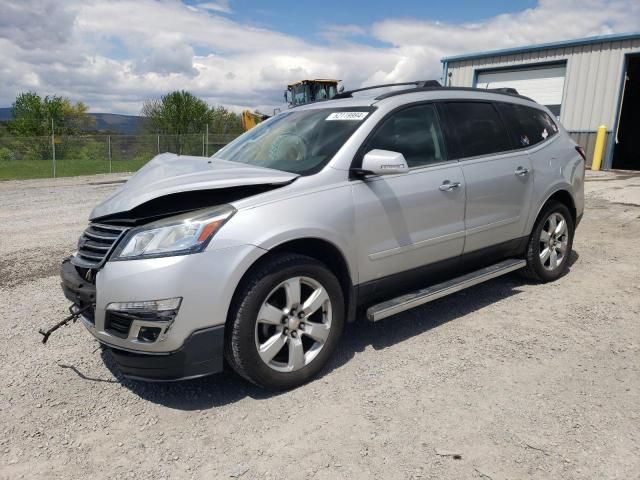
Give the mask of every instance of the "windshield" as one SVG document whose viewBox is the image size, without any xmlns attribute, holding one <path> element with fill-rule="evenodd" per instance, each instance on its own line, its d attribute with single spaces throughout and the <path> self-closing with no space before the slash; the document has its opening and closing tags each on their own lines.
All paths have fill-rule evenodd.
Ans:
<svg viewBox="0 0 640 480">
<path fill-rule="evenodd" d="M 291 87 L 285 92 L 287 101 L 293 106 L 297 106 L 316 101 L 332 99 L 337 93 L 337 84 L 334 82 L 314 82 L 310 83 L 301 83 Z"/>
<path fill-rule="evenodd" d="M 291 89 L 292 99 L 291 103 L 294 105 L 301 105 L 310 102 L 309 95 L 309 86 L 304 84 L 296 86 Z"/>
<path fill-rule="evenodd" d="M 216 153 L 212 158 L 215 158 L 285 171 L 302 175 L 309 175 L 321 170 L 350 136 L 351 136 L 373 109 L 369 107 L 346 107 L 340 108 L 315 109 L 283 112 L 247 132 Z"/>
</svg>

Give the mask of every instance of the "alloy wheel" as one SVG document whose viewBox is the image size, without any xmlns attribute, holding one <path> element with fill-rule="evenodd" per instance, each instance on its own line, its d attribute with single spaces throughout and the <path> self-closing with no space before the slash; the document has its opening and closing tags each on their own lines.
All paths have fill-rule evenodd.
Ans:
<svg viewBox="0 0 640 480">
<path fill-rule="evenodd" d="M 280 372 L 290 372 L 298 370 L 312 362 L 323 348 L 329 336 L 332 318 L 332 309 L 330 297 L 323 286 L 317 281 L 309 277 L 302 276 L 290 278 L 282 282 L 272 290 L 262 304 L 257 317 L 255 328 L 255 342 L 259 355 L 263 362 L 273 369 Z"/>
<path fill-rule="evenodd" d="M 552 212 L 545 221 L 540 236 L 540 260 L 543 267 L 547 270 L 552 271 L 561 266 L 567 253 L 569 241 L 569 232 L 566 220 L 563 215 L 557 212 Z"/>
</svg>

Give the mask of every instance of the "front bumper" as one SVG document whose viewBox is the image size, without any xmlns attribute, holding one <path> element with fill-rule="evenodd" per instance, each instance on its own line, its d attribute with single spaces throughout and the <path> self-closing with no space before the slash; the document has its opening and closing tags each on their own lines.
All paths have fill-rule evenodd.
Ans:
<svg viewBox="0 0 640 480">
<path fill-rule="evenodd" d="M 90 304 L 95 308 L 82 316 L 83 324 L 99 342 L 110 349 L 116 362 L 125 376 L 150 380 L 174 380 L 206 375 L 220 371 L 223 363 L 224 325 L 233 294 L 244 273 L 265 251 L 256 247 L 248 245 L 207 251 L 198 254 L 152 259 L 108 262 L 97 272 L 95 285 L 82 278 L 67 258 L 61 266 L 62 285 L 65 296 L 75 304 L 83 306 Z M 107 309 L 108 304 L 122 302 L 139 302 L 174 298 L 178 297 L 183 299 L 175 317 L 165 325 L 160 318 L 134 319 L 126 330 L 113 331 L 113 317 Z M 162 326 L 162 333 L 155 342 L 143 342 L 137 337 L 140 326 Z"/>
<path fill-rule="evenodd" d="M 224 325 L 195 331 L 178 351 L 156 355 L 136 353 L 115 348 L 108 348 L 119 369 L 125 377 L 137 380 L 150 381 L 171 381 L 191 379 L 217 373 L 223 371 L 224 343 Z"/>
<path fill-rule="evenodd" d="M 60 267 L 61 287 L 66 298 L 80 308 L 91 306 L 93 307 L 86 313 L 82 316 L 87 320 L 93 322 L 95 312 L 96 290 L 95 285 L 81 277 L 74 266 L 70 262 L 70 257 L 64 259 Z"/>
</svg>

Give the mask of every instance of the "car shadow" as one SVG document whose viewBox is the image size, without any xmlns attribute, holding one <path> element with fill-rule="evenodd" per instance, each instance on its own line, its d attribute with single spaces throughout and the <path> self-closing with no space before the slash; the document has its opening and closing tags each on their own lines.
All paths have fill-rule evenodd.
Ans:
<svg viewBox="0 0 640 480">
<path fill-rule="evenodd" d="M 355 322 L 347 325 L 339 347 L 315 381 L 347 363 L 358 353 L 370 346 L 377 350 L 383 350 L 417 335 L 426 333 L 440 326 L 481 309 L 491 304 L 519 294 L 522 286 L 532 283 L 515 272 L 481 284 L 375 323 L 367 321 L 363 311 L 359 313 Z M 122 376 L 108 350 L 104 349 L 101 353 L 104 363 L 119 383 L 143 399 L 170 408 L 187 411 L 208 409 L 234 403 L 248 397 L 259 401 L 280 395 L 283 393 L 264 390 L 245 381 L 226 367 L 224 372 L 203 378 L 179 382 L 153 383 L 131 380 Z M 569 261 L 568 272 L 580 256 L 573 251 Z"/>
</svg>

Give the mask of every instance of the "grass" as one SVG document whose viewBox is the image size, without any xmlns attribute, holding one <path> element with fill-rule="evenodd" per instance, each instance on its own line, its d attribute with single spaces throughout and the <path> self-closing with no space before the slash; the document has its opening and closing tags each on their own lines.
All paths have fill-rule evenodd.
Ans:
<svg viewBox="0 0 640 480">
<path fill-rule="evenodd" d="M 0 163 L 0 180 L 15 180 L 45 178 L 53 178 L 53 168 L 51 160 L 2 160 Z M 66 177 L 109 173 L 109 162 L 102 160 L 87 160 L 63 159 L 56 162 L 56 177 Z M 112 160 L 111 172 L 115 173 L 120 172 L 128 172 L 135 171 L 142 167 L 150 158 L 143 158 L 128 160 Z"/>
</svg>

